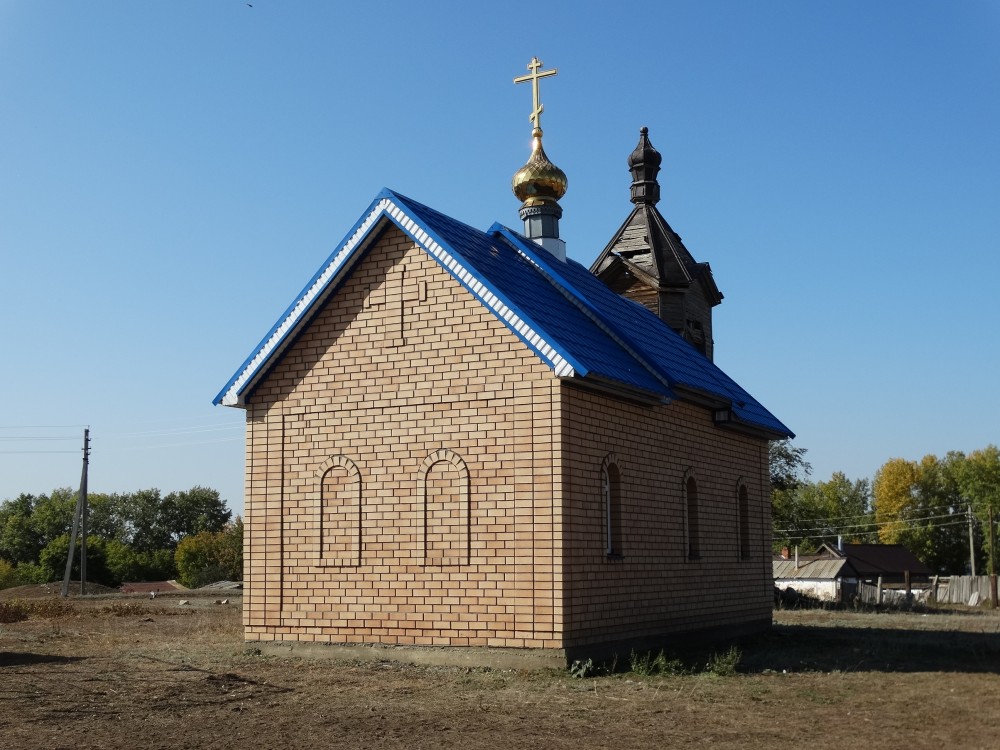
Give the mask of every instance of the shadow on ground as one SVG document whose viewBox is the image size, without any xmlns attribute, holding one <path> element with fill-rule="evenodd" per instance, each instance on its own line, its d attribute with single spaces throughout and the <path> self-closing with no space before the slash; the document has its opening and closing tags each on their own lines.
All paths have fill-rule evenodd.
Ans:
<svg viewBox="0 0 1000 750">
<path fill-rule="evenodd" d="M 39 654 L 28 652 L 4 652 L 0 651 L 0 667 L 21 666 L 26 666 L 38 664 L 53 663 L 65 664 L 84 660 L 88 657 L 72 656 L 60 656 Z"/>
<path fill-rule="evenodd" d="M 774 625 L 770 631 L 748 640 L 743 644 L 740 671 L 754 672 L 773 671 L 801 672 L 805 671 L 842 672 L 874 671 L 887 672 L 931 672 L 1000 673 L 1000 632 L 927 631 L 898 629 L 821 627 L 800 625 Z"/>
</svg>

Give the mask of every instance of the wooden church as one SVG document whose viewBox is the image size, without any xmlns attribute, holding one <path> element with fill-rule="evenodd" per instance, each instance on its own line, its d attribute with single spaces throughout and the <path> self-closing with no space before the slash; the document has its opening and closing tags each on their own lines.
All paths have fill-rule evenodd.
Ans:
<svg viewBox="0 0 1000 750">
<path fill-rule="evenodd" d="M 567 178 L 543 150 L 537 81 L 548 74 L 535 59 L 528 67 L 535 100 L 532 155 L 513 180 L 524 233 L 496 224 L 482 232 L 394 191 L 383 189 L 219 394 L 215 403 L 246 409 L 244 625 L 247 641 L 547 650 L 561 659 L 651 646 L 690 632 L 736 633 L 769 626 L 772 606 L 768 440 L 791 436 L 789 430 L 712 362 L 712 307 L 722 300 L 708 264 L 696 262 L 656 208 L 660 159 L 644 129 L 630 160 L 632 212 L 590 269 L 568 258 L 558 230 Z"/>
</svg>

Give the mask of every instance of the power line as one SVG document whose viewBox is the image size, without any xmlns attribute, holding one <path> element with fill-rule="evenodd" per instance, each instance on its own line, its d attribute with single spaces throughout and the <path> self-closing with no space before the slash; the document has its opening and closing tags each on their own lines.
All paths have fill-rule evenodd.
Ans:
<svg viewBox="0 0 1000 750">
<path fill-rule="evenodd" d="M 943 518 L 952 519 L 947 522 L 934 524 L 935 528 L 946 528 L 950 526 L 965 525 L 967 521 L 963 510 L 961 519 L 957 514 L 952 514 L 916 519 L 896 519 L 878 522 L 874 521 L 865 524 L 845 525 L 838 526 L 832 525 L 807 528 L 781 529 L 774 529 L 775 533 L 781 534 L 795 532 L 801 536 L 792 538 L 801 538 L 802 534 L 809 532 L 838 533 L 854 529 L 874 529 L 895 524 L 903 524 L 909 526 L 915 526 L 921 521 Z"/>
<path fill-rule="evenodd" d="M 799 523 L 822 523 L 828 521 L 863 519 L 870 517 L 871 514 L 863 513 L 863 514 L 843 516 L 835 516 L 800 519 Z M 950 504 L 931 506 L 918 509 L 921 511 L 926 511 L 931 512 L 940 510 L 944 511 L 965 512 L 964 509 L 960 511 L 954 510 L 960 506 Z"/>
<path fill-rule="evenodd" d="M 87 425 L 78 424 L 72 425 L 14 425 L 12 426 L 0 425 L 0 430 L 25 429 L 29 430 L 40 429 L 73 429 L 86 428 Z"/>
<path fill-rule="evenodd" d="M 77 450 L 0 450 L 0 454 L 67 454 L 72 453 L 74 454 L 80 452 Z"/>
<path fill-rule="evenodd" d="M 225 438 L 217 440 L 185 442 L 183 443 L 170 443 L 164 444 L 160 443 L 144 446 L 133 446 L 109 449 L 104 452 L 109 453 L 145 450 L 156 450 L 164 448 L 184 447 L 201 445 L 240 442 L 244 439 L 240 436 L 236 436 L 231 438 Z"/>
<path fill-rule="evenodd" d="M 0 436 L 0 441 L 67 441 L 79 439 L 76 436 L 4 436 Z"/>
<path fill-rule="evenodd" d="M 105 439 L 111 439 L 123 437 L 147 437 L 168 436 L 232 430 L 238 429 L 242 430 L 245 426 L 243 422 L 236 424 L 231 424 L 227 425 L 223 424 L 199 426 L 187 428 L 181 428 L 165 430 L 149 431 L 125 433 L 110 433 L 105 435 Z"/>
<path fill-rule="evenodd" d="M 152 450 L 216 444 L 241 441 L 245 423 L 241 421 L 237 423 L 186 424 L 162 429 L 102 433 L 98 447 L 105 456 L 123 451 Z M 69 454 L 79 452 L 74 450 L 33 448 L 28 445 L 21 447 L 17 443 L 76 441 L 79 436 L 25 434 L 13 435 L 0 433 L 0 455 L 51 454 Z M 35 431 L 50 428 L 67 429 L 73 425 L 50 426 L 36 425 L 2 426 L 0 431 L 29 430 Z M 226 437 L 216 440 L 182 440 L 186 436 L 199 437 L 208 436 L 214 433 L 231 433 L 232 437 Z M 175 419 L 135 424 L 175 423 L 179 421 Z M 173 442 L 157 443 L 154 438 L 174 438 Z M 150 439 L 147 445 L 134 445 L 137 440 Z M 130 442 L 128 446 L 119 446 L 124 441 Z"/>
</svg>

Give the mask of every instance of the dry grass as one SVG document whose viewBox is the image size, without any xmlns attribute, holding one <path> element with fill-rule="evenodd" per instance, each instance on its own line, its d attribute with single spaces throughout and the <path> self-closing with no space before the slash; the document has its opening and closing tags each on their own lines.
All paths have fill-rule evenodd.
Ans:
<svg viewBox="0 0 1000 750">
<path fill-rule="evenodd" d="M 68 601 L 63 599 L 13 599 L 0 602 L 0 623 L 10 623 L 19 622 L 31 618 L 52 619 L 62 617 L 72 616 L 75 611 Z"/>
<path fill-rule="evenodd" d="M 769 748 L 796 745 L 897 748 L 996 747 L 996 707 L 1000 701 L 1000 616 L 990 612 L 914 615 L 814 611 L 779 612 L 772 633 L 740 644 L 739 673 L 725 677 L 709 673 L 620 674 L 577 680 L 567 673 L 524 673 L 379 664 L 351 664 L 266 657 L 242 641 L 237 605 L 214 605 L 211 598 L 193 599 L 189 608 L 167 599 L 140 602 L 124 598 L 70 600 L 70 613 L 38 616 L 0 627 L 0 732 L 5 746 L 22 748 L 85 747 L 456 747 L 676 747 Z M 688 662 L 704 664 L 714 651 L 681 654 Z"/>
</svg>

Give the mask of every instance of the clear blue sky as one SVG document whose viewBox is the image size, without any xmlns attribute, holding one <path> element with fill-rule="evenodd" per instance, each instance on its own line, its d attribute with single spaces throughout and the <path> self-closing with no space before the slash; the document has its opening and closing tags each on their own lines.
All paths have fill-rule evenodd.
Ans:
<svg viewBox="0 0 1000 750">
<path fill-rule="evenodd" d="M 0 499 L 79 483 L 82 425 L 92 429 L 91 491 L 216 487 L 236 512 L 242 511 L 242 410 L 211 406 L 211 400 L 384 185 L 475 226 L 520 225 L 509 178 L 528 158 L 530 91 L 512 83 L 534 54 L 560 73 L 542 87 L 547 154 L 570 176 L 561 228 L 571 257 L 589 265 L 629 212 L 627 158 L 644 124 L 663 158 L 661 210 L 698 260 L 710 262 L 726 301 L 715 311 L 716 361 L 797 433 L 819 480 L 837 471 L 868 479 L 886 459 L 974 449 L 999 441 L 1000 146 L 1000 2 L 731 2 L 361 3 L 222 0 L 174 2 L 0 0 L 0 317 L 4 325 L 0 374 Z"/>
</svg>

